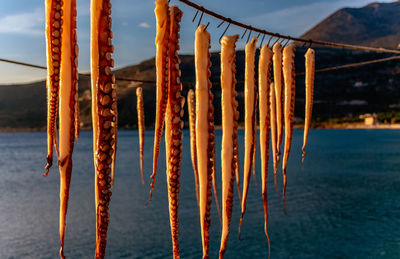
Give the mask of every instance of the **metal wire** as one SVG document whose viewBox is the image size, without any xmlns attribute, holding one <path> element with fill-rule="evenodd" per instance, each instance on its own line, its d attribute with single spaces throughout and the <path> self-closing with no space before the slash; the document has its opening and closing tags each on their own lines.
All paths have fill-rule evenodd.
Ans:
<svg viewBox="0 0 400 259">
<path fill-rule="evenodd" d="M 397 56 L 393 56 L 385 58 L 377 59 L 355 63 L 324 68 L 315 70 L 315 73 L 319 73 L 332 71 L 350 68 L 358 67 L 367 65 L 372 64 L 385 62 L 393 60 L 397 60 L 400 59 L 400 55 L 395 55 Z M 47 68 L 43 66 L 22 62 L 6 59 L 0 58 L 0 62 L 10 63 L 12 64 L 35 68 L 38 69 L 47 70 Z M 121 81 L 136 82 L 141 83 L 156 84 L 156 81 L 122 77 L 116 77 L 116 80 Z M 193 82 L 182 82 L 183 85 L 190 87 L 196 84 Z M 79 73 L 80 76 L 86 77 L 90 77 L 90 73 Z M 304 76 L 306 72 L 296 73 L 296 76 Z M 237 84 L 243 84 L 245 81 L 238 81 Z M 212 83 L 217 85 L 221 82 L 212 82 Z"/>
<path fill-rule="evenodd" d="M 263 29 L 253 27 L 250 25 L 242 23 L 214 12 L 198 5 L 188 0 L 176 0 L 178 1 L 198 10 L 199 10 L 222 21 L 225 21 L 229 23 L 245 29 L 252 30 L 252 31 L 276 37 L 304 43 L 307 42 L 311 44 L 331 47 L 336 48 L 358 50 L 369 51 L 373 52 L 388 53 L 400 54 L 400 50 L 395 50 L 383 48 L 378 48 L 356 45 L 346 44 L 309 39 L 298 38 L 288 35 L 281 35 L 278 33 L 271 32 Z"/>
<path fill-rule="evenodd" d="M 367 65 L 372 64 L 385 62 L 393 60 L 397 60 L 400 59 L 400 56 L 396 55 L 397 56 L 392 56 L 390 57 L 366 61 L 355 63 L 348 64 L 325 68 L 315 70 L 315 73 L 320 73 L 325 72 L 338 70 L 350 68 L 358 67 Z M 296 76 L 301 76 L 305 75 L 305 72 L 301 72 L 303 73 L 297 73 Z"/>
</svg>

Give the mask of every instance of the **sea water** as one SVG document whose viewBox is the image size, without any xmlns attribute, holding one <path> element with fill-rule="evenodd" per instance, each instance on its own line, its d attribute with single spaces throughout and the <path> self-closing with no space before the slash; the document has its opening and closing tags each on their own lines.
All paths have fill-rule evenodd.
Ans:
<svg viewBox="0 0 400 259">
<path fill-rule="evenodd" d="M 271 158 L 268 179 L 268 229 L 271 242 L 271 258 L 400 258 L 400 130 L 311 130 L 304 167 L 301 163 L 302 130 L 295 130 L 287 172 L 288 178 L 285 215 L 282 208 L 282 195 L 275 192 Z M 58 224 L 59 202 L 59 178 L 56 161 L 53 166 L 48 177 L 43 177 L 46 152 L 46 133 L 1 133 L 0 138 L 0 258 L 58 258 L 59 244 Z M 167 197 L 164 142 L 162 142 L 156 183 L 152 201 L 148 204 L 153 151 L 153 131 L 146 131 L 144 159 L 145 186 L 140 183 L 138 131 L 119 131 L 115 182 L 110 207 L 110 221 L 107 246 L 107 258 L 171 258 L 171 243 Z M 93 258 L 95 246 L 94 174 L 91 132 L 82 132 L 75 148 L 65 241 L 65 255 L 69 258 Z M 240 205 L 235 187 L 232 222 L 225 258 L 267 258 L 268 251 L 264 228 L 263 202 L 261 194 L 260 155 L 258 143 L 256 167 L 256 182 L 251 178 L 246 212 L 242 225 L 241 236 L 242 240 L 238 240 L 238 226 L 240 215 Z M 190 155 L 189 132 L 184 130 L 181 182 L 179 197 L 179 239 L 181 258 L 201 258 L 202 250 L 199 218 L 195 195 L 194 179 Z M 210 258 L 217 258 L 220 243 L 221 227 L 213 197 L 210 234 Z M 218 191 L 221 200 L 221 131 L 216 131 L 216 160 Z M 243 131 L 239 131 L 241 181 L 243 182 Z M 282 190 L 281 169 L 278 169 L 278 189 Z"/>
</svg>

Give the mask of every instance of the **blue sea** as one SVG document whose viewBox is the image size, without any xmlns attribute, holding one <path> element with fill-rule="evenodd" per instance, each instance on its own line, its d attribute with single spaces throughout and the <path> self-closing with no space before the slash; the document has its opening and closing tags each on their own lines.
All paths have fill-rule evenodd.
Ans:
<svg viewBox="0 0 400 259">
<path fill-rule="evenodd" d="M 288 168 L 288 179 L 286 203 L 287 215 L 283 212 L 281 195 L 275 192 L 273 183 L 272 162 L 268 179 L 269 221 L 268 225 L 271 242 L 271 258 L 400 258 L 400 130 L 311 130 L 304 168 L 301 163 L 302 130 L 295 130 Z M 43 177 L 46 151 L 46 135 L 42 133 L 1 133 L 0 138 L 0 258 L 58 258 L 59 245 L 58 224 L 59 202 L 59 175 L 55 164 L 47 178 Z M 152 202 L 148 204 L 154 131 L 146 131 L 144 163 L 146 184 L 142 186 L 139 165 L 138 131 L 119 131 L 115 184 L 110 207 L 111 214 L 106 258 L 172 258 L 165 174 L 165 152 L 162 147 L 159 162 L 159 171 Z M 94 175 L 91 132 L 82 132 L 75 149 L 66 232 L 65 251 L 66 258 L 93 258 L 95 245 Z M 246 212 L 242 226 L 242 241 L 238 240 L 238 226 L 240 215 L 240 206 L 236 191 L 230 233 L 225 258 L 268 258 L 268 251 L 263 226 L 263 205 L 261 193 L 260 158 L 257 149 L 257 185 L 251 180 Z M 189 133 L 186 129 L 183 148 L 179 217 L 181 258 L 201 258 L 202 252 L 198 212 L 196 203 L 193 172 L 190 158 Z M 217 258 L 220 241 L 221 227 L 213 200 L 211 223 L 210 258 Z M 216 161 L 218 186 L 221 198 L 221 172 L 220 155 L 221 131 L 217 131 Z M 241 173 L 243 169 L 243 131 L 239 131 L 241 157 Z M 280 169 L 278 175 L 279 190 L 283 187 Z"/>
</svg>

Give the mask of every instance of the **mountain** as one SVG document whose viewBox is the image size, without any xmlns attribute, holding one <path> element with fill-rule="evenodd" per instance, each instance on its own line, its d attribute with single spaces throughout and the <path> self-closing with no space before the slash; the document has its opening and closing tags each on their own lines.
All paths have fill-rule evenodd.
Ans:
<svg viewBox="0 0 400 259">
<path fill-rule="evenodd" d="M 400 20 L 398 16 L 400 12 L 400 1 L 390 3 L 372 3 L 360 8 L 344 8 L 339 10 L 328 17 L 301 36 L 307 38 L 343 43 L 370 46 L 374 47 L 397 48 L 400 42 Z"/>
<path fill-rule="evenodd" d="M 315 81 L 313 119 L 314 123 L 322 123 L 332 119 L 344 117 L 358 119 L 358 114 L 378 112 L 389 114 L 384 119 L 395 121 L 400 115 L 400 63 L 398 59 L 392 61 L 354 68 L 315 74 Z M 400 2 L 386 4 L 374 3 L 361 8 L 347 8 L 339 10 L 306 33 L 304 37 L 362 45 L 396 47 L 400 37 L 400 20 L 396 19 L 400 11 Z M 16 85 L 0 85 L 0 130 L 15 130 L 19 129 L 46 130 L 46 96 L 45 81 Z M 140 83 L 124 80 L 117 80 L 119 123 L 120 128 L 137 128 L 136 101 L 136 87 L 141 86 L 143 90 L 146 128 L 154 127 L 156 92 L 154 83 Z M 376 59 L 391 56 L 386 54 L 316 47 L 316 69 Z M 117 78 L 156 81 L 154 58 L 143 61 L 139 64 L 117 69 L 114 72 Z M 90 78 L 82 75 L 79 80 L 79 96 L 82 128 L 87 129 L 91 128 L 91 107 Z M 215 123 L 219 126 L 221 122 L 220 89 L 220 60 L 219 53 L 212 53 L 211 58 L 212 63 L 210 80 L 213 84 L 215 115 Z M 188 89 L 194 88 L 195 76 L 194 55 L 181 55 L 181 65 L 183 88 L 182 96 L 186 96 Z M 237 73 L 236 78 L 238 82 L 237 86 L 240 117 L 241 122 L 244 117 L 244 96 L 243 87 L 245 58 L 243 50 L 238 50 L 236 59 Z M 297 76 L 296 81 L 296 95 L 295 114 L 297 121 L 301 121 L 304 116 L 304 76 Z M 304 58 L 305 48 L 298 47 L 296 51 L 296 73 L 304 72 Z M 184 118 L 187 126 L 187 109 L 185 108 Z"/>
</svg>

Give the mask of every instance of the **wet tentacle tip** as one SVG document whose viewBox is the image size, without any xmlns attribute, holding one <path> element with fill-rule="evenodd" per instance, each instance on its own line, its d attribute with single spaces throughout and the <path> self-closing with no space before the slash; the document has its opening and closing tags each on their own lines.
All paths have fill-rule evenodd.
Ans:
<svg viewBox="0 0 400 259">
<path fill-rule="evenodd" d="M 48 156 L 47 159 L 47 165 L 45 167 L 46 172 L 42 175 L 45 177 L 47 177 L 49 173 L 49 169 L 50 169 L 52 165 L 53 159 L 52 157 Z"/>
<path fill-rule="evenodd" d="M 225 250 L 220 250 L 219 253 L 219 259 L 222 259 L 224 256 Z"/>
<path fill-rule="evenodd" d="M 60 247 L 60 252 L 59 250 L 60 257 L 61 259 L 65 259 L 66 258 L 63 253 L 63 247 Z"/>
<path fill-rule="evenodd" d="M 265 229 L 265 233 L 267 238 L 268 252 L 268 259 L 270 259 L 271 252 L 270 249 L 270 239 L 268 234 L 267 229 Z"/>
<path fill-rule="evenodd" d="M 241 242 L 243 239 L 241 237 L 241 227 L 243 219 L 244 213 L 242 212 L 239 224 L 238 237 L 238 238 Z"/>
<path fill-rule="evenodd" d="M 284 179 L 284 185 L 282 195 L 283 195 L 282 199 L 283 205 L 283 211 L 286 216 L 287 214 L 287 213 L 285 205 L 285 201 L 286 185 L 286 179 Z"/>
</svg>

